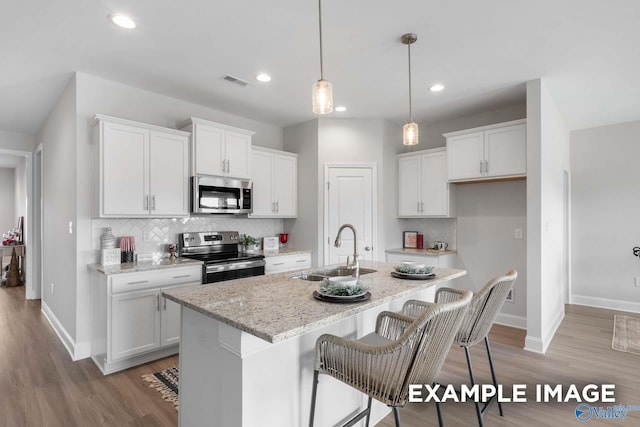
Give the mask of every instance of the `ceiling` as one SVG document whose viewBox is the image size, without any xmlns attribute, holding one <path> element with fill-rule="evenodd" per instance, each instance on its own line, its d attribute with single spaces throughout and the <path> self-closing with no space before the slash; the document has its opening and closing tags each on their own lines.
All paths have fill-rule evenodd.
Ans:
<svg viewBox="0 0 640 427">
<path fill-rule="evenodd" d="M 400 42 L 400 35 L 413 31 L 419 37 L 412 49 L 413 98 L 414 120 L 427 123 L 525 101 L 525 82 L 542 76 L 571 129 L 575 129 L 640 119 L 640 3 L 636 0 L 555 0 L 551 1 L 475 0 L 323 0 L 324 78 L 333 83 L 335 104 L 348 107 L 345 113 L 333 113 L 333 117 L 384 118 L 401 124 L 408 116 L 407 47 Z M 311 85 L 319 78 L 318 7 L 316 0 L 234 1 L 102 0 L 26 0 L 4 4 L 0 28 L 3 65 L 0 70 L 0 129 L 33 134 L 39 129 L 75 70 L 172 96 L 278 126 L 286 126 L 318 117 L 311 113 Z M 139 24 L 136 30 L 123 30 L 113 25 L 106 16 L 117 12 L 128 13 Z M 220 79 L 226 73 L 250 82 L 250 86 L 240 87 Z M 253 77 L 264 70 L 274 78 L 267 84 L 257 82 Z M 435 81 L 447 85 L 442 93 L 430 93 L 426 88 Z"/>
</svg>

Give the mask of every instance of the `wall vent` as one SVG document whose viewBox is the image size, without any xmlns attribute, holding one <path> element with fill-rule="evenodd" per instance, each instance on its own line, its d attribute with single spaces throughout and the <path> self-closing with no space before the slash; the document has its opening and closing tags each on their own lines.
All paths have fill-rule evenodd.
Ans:
<svg viewBox="0 0 640 427">
<path fill-rule="evenodd" d="M 249 83 L 248 82 L 236 77 L 227 74 L 223 76 L 223 80 L 224 80 L 242 87 L 249 85 Z"/>
</svg>

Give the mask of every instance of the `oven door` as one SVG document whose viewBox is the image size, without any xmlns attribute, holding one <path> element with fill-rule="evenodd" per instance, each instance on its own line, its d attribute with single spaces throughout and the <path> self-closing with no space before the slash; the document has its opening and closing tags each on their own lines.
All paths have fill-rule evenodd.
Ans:
<svg viewBox="0 0 640 427">
<path fill-rule="evenodd" d="M 241 278 L 257 276 L 265 274 L 265 262 L 263 258 L 259 260 L 241 261 L 230 263 L 211 264 L 204 266 L 203 283 L 212 283 Z"/>
<path fill-rule="evenodd" d="M 203 175 L 192 176 L 191 187 L 191 212 L 198 214 L 239 214 L 252 213 L 252 182 L 247 180 L 242 180 L 222 177 Z"/>
</svg>

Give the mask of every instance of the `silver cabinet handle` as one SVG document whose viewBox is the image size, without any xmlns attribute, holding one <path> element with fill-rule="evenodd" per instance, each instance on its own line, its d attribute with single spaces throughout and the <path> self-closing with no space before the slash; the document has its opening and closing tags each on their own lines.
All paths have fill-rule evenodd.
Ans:
<svg viewBox="0 0 640 427">
<path fill-rule="evenodd" d="M 154 194 L 151 198 L 152 201 L 151 206 L 151 210 L 155 210 L 156 209 L 155 202 L 155 196 Z"/>
<path fill-rule="evenodd" d="M 226 165 L 225 160 L 222 160 L 222 172 L 226 172 L 225 167 L 226 169 Z"/>
<path fill-rule="evenodd" d="M 166 297 L 163 297 L 163 310 L 165 310 L 166 312 L 167 306 L 167 301 Z"/>
<path fill-rule="evenodd" d="M 489 173 L 488 166 L 488 162 L 489 161 L 485 160 L 485 174 L 488 174 Z"/>
<path fill-rule="evenodd" d="M 483 172 L 483 162 L 482 160 L 478 163 L 480 163 L 480 167 L 479 171 L 481 175 Z"/>
<path fill-rule="evenodd" d="M 147 283 L 150 281 L 148 280 L 142 280 L 138 281 L 129 282 L 126 284 L 131 285 Z"/>
<path fill-rule="evenodd" d="M 279 212 L 279 201 L 277 201 L 276 204 L 276 212 Z"/>
<path fill-rule="evenodd" d="M 274 263 L 273 266 L 284 265 L 285 263 L 283 262 L 279 262 L 281 263 Z"/>
<path fill-rule="evenodd" d="M 160 311 L 160 295 L 158 294 L 156 295 L 157 301 L 157 305 L 156 307 L 157 311 Z"/>
<path fill-rule="evenodd" d="M 186 275 L 181 275 L 171 277 L 174 279 L 185 278 L 192 276 L 189 274 L 184 274 Z"/>
<path fill-rule="evenodd" d="M 230 173 L 230 160 L 227 160 L 227 173 Z"/>
<path fill-rule="evenodd" d="M 420 210 L 420 202 L 417 202 L 417 211 L 419 214 Z"/>
<path fill-rule="evenodd" d="M 307 262 L 307 260 L 305 259 L 299 259 L 301 260 L 296 260 L 296 263 L 300 263 Z"/>
<path fill-rule="evenodd" d="M 148 210 L 149 208 L 149 197 L 147 194 L 144 198 L 144 210 Z"/>
</svg>

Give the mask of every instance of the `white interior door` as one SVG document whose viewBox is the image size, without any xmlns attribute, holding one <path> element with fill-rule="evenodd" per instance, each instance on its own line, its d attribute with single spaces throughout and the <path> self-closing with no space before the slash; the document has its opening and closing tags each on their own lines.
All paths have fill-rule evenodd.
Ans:
<svg viewBox="0 0 640 427">
<path fill-rule="evenodd" d="M 351 230 L 345 229 L 342 233 L 340 249 L 333 246 L 339 227 L 344 224 L 350 224 L 354 226 L 357 232 L 357 249 L 360 260 L 374 260 L 375 228 L 375 182 L 376 171 L 374 165 L 364 165 L 362 166 L 327 166 L 325 172 L 326 179 L 325 194 L 325 264 L 345 263 L 348 255 L 352 255 L 354 250 L 354 237 Z"/>
</svg>

